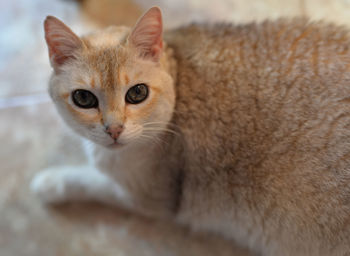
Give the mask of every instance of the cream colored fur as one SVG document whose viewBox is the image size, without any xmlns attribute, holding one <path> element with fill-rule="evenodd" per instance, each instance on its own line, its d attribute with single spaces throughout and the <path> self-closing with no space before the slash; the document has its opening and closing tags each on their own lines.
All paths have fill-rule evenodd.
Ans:
<svg viewBox="0 0 350 256">
<path fill-rule="evenodd" d="M 287 255 L 350 255 L 350 36 L 346 29 L 331 25 L 310 23 L 304 20 L 297 19 L 289 21 L 283 20 L 238 26 L 228 25 L 193 25 L 167 32 L 163 46 L 148 33 L 138 41 L 142 47 L 129 38 L 130 30 L 126 28 L 110 28 L 82 38 L 83 45 L 62 65 L 53 64 L 55 71 L 50 82 L 50 93 L 60 113 L 67 123 L 81 135 L 96 143 L 94 154 L 96 166 L 78 170 L 69 167 L 41 172 L 33 181 L 32 188 L 44 201 L 53 202 L 65 200 L 94 199 L 114 204 L 145 214 L 183 223 L 194 229 L 211 231 L 233 240 L 259 254 L 268 256 Z M 98 95 L 100 109 L 78 109 L 70 98 L 71 90 L 84 87 Z M 126 105 L 124 100 L 127 89 L 138 83 L 150 85 L 151 95 L 140 105 Z M 111 139 L 103 130 L 103 122 L 122 123 L 126 126 L 119 139 L 121 145 L 114 147 Z M 146 21 L 140 21 L 143 29 L 150 24 L 160 30 L 158 8 L 152 8 L 146 15 Z"/>
</svg>

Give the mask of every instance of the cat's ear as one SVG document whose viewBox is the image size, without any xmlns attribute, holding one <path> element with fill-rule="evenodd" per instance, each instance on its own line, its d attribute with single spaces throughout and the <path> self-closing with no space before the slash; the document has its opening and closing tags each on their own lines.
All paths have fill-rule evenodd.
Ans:
<svg viewBox="0 0 350 256">
<path fill-rule="evenodd" d="M 83 46 L 83 42 L 81 40 L 77 35 L 73 33 L 71 29 L 58 19 L 52 16 L 49 16 L 45 19 L 44 24 L 45 37 L 49 52 L 49 56 L 52 67 L 57 71 L 58 68 L 68 60 L 75 57 L 72 53 Z"/>
<path fill-rule="evenodd" d="M 137 50 L 140 57 L 154 61 L 158 63 L 162 50 L 162 17 L 160 9 L 157 7 L 152 7 L 139 19 L 132 31 L 128 39 L 128 43 Z"/>
</svg>

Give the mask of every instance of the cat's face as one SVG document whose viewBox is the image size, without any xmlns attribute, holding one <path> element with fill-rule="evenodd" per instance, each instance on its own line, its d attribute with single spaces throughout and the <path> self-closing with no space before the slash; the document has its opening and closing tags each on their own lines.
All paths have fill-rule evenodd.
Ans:
<svg viewBox="0 0 350 256">
<path fill-rule="evenodd" d="M 48 18 L 45 23 L 46 38 L 49 48 L 52 66 L 56 70 L 50 82 L 50 93 L 60 113 L 68 124 L 81 135 L 101 145 L 113 148 L 135 143 L 148 143 L 153 140 L 157 140 L 156 136 L 165 129 L 172 115 L 175 98 L 172 79 L 162 64 L 161 19 L 159 9 L 153 7 L 143 16 L 132 31 L 126 28 L 120 28 L 108 29 L 81 39 L 71 32 L 63 23 L 52 17 Z"/>
</svg>

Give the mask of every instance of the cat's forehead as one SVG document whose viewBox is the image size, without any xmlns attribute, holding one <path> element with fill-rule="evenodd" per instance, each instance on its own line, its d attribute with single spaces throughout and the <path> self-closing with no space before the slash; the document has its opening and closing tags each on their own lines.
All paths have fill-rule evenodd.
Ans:
<svg viewBox="0 0 350 256">
<path fill-rule="evenodd" d="M 87 81 L 91 79 L 90 85 L 95 84 L 100 89 L 114 89 L 122 85 L 125 85 L 125 81 L 121 78 L 125 76 L 125 65 L 127 61 L 127 54 L 124 50 L 119 48 L 117 45 L 113 47 L 95 47 L 89 51 L 83 58 L 83 60 L 88 67 L 87 72 L 83 72 L 79 75 L 83 75 Z"/>
<path fill-rule="evenodd" d="M 87 47 L 84 51 L 81 57 L 83 62 L 88 65 L 90 71 L 98 72 L 100 76 L 104 76 L 113 77 L 117 75 L 121 67 L 125 65 L 128 58 L 128 53 L 123 45 L 129 33 L 130 29 L 126 27 L 116 27 L 114 26 L 83 37 L 83 41 Z"/>
<path fill-rule="evenodd" d="M 127 85 L 133 80 L 138 80 L 142 77 L 144 79 L 149 76 L 144 73 L 151 73 L 150 68 L 154 66 L 152 62 L 139 60 L 140 59 L 135 58 L 135 52 L 124 44 L 131 30 L 126 27 L 116 27 L 114 26 L 86 36 L 82 38 L 86 46 L 87 46 L 78 59 L 82 68 L 77 80 L 80 80 L 83 75 L 85 83 L 91 80 L 88 84 L 94 84 L 101 89 L 115 89 L 121 86 Z"/>
</svg>

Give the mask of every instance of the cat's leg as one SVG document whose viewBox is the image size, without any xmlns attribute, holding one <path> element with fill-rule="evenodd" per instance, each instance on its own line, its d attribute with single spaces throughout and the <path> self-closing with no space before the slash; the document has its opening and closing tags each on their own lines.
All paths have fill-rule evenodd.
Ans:
<svg viewBox="0 0 350 256">
<path fill-rule="evenodd" d="M 114 205 L 117 205 L 129 208 L 131 204 L 131 199 L 125 189 L 121 187 L 121 185 L 103 173 L 100 172 L 92 166 L 81 166 L 77 167 L 73 166 L 60 166 L 46 169 L 36 175 L 31 182 L 31 189 L 44 203 L 58 203 L 68 201 L 87 201 L 92 200 Z"/>
</svg>

